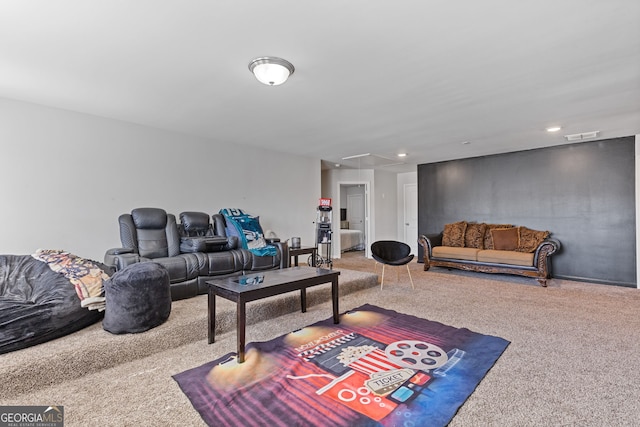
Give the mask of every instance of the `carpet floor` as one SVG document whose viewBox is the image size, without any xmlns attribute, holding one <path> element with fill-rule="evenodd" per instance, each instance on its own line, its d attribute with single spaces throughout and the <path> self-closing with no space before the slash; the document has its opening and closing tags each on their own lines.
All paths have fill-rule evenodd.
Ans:
<svg viewBox="0 0 640 427">
<path fill-rule="evenodd" d="M 470 273 L 436 268 L 423 273 L 422 264 L 412 263 L 410 268 L 416 289 L 412 290 L 406 269 L 386 269 L 384 289 L 371 281 L 375 263 L 353 252 L 334 261 L 334 268 L 341 270 L 340 282 L 356 284 L 340 297 L 341 313 L 366 303 L 485 334 L 500 336 L 512 342 L 451 422 L 450 426 L 637 426 L 640 409 L 640 315 L 640 290 L 553 279 L 547 288 L 540 287 L 535 280 L 511 276 Z M 143 334 L 114 336 L 103 331 L 99 323 L 70 336 L 34 347 L 0 356 L 0 405 L 64 405 L 66 426 L 102 425 L 196 426 L 205 425 L 171 376 L 235 351 L 236 339 L 233 306 L 230 302 L 219 320 L 215 344 L 208 345 L 206 337 L 206 296 L 174 302 L 169 322 Z M 330 292 L 326 289 L 309 294 L 308 313 L 299 313 L 297 295 L 290 295 L 276 302 L 261 301 L 248 304 L 247 341 L 265 341 L 326 318 L 331 314 Z"/>
</svg>

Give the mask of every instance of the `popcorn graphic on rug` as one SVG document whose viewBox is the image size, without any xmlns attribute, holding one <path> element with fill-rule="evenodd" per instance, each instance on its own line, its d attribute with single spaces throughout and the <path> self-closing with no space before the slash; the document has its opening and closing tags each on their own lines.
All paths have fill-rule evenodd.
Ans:
<svg viewBox="0 0 640 427">
<path fill-rule="evenodd" d="M 343 349 L 337 358 L 343 365 L 370 376 L 375 373 L 392 370 L 402 369 L 402 366 L 392 362 L 387 356 L 385 351 L 371 345 L 357 346 L 359 347 L 350 346 Z"/>
<path fill-rule="evenodd" d="M 360 346 L 351 346 L 344 348 L 336 358 L 340 363 L 349 368 L 366 375 L 369 379 L 363 383 L 372 393 L 378 396 L 385 396 L 393 392 L 414 374 L 413 370 L 405 368 L 389 360 L 384 350 L 372 345 L 362 345 Z"/>
</svg>

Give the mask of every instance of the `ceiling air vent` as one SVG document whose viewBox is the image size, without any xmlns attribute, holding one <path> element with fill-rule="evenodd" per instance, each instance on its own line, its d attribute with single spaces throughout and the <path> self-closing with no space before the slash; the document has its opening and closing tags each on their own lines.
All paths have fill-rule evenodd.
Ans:
<svg viewBox="0 0 640 427">
<path fill-rule="evenodd" d="M 570 142 L 578 141 L 595 138 L 599 135 L 600 131 L 593 131 L 589 132 L 581 133 L 577 134 L 565 135 L 566 140 Z"/>
</svg>

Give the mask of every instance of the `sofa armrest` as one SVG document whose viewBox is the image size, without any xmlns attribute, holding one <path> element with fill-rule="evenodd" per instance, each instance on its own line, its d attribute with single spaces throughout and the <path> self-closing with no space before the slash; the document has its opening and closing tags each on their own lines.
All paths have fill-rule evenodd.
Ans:
<svg viewBox="0 0 640 427">
<path fill-rule="evenodd" d="M 134 253 L 134 249 L 130 248 L 110 248 L 105 253 L 104 260 L 104 264 L 112 268 L 117 269 L 117 262 L 116 257 L 125 254 Z"/>
<path fill-rule="evenodd" d="M 443 233 L 436 234 L 425 234 L 421 235 L 418 241 L 423 247 L 425 251 L 425 254 L 432 255 L 432 248 L 436 246 L 441 246 Z"/>
<path fill-rule="evenodd" d="M 430 261 L 432 254 L 432 248 L 435 246 L 440 246 L 442 242 L 442 232 L 437 234 L 424 234 L 419 236 L 418 243 L 422 245 L 423 249 L 423 255 L 424 271 L 428 271 L 430 267 Z"/>
<path fill-rule="evenodd" d="M 239 239 L 237 236 L 228 236 L 227 238 L 228 242 L 226 246 L 225 245 L 225 250 L 239 249 L 240 248 Z"/>
<path fill-rule="evenodd" d="M 135 253 L 134 249 L 132 248 L 112 248 L 107 251 L 107 254 L 118 255 L 133 253 Z"/>
<path fill-rule="evenodd" d="M 538 268 L 542 263 L 546 262 L 547 257 L 557 252 L 561 247 L 561 243 L 556 239 L 552 238 L 548 238 L 541 242 L 538 246 L 535 251 L 534 256 L 534 267 Z"/>
<path fill-rule="evenodd" d="M 290 260 L 288 242 L 283 242 L 279 241 L 274 241 L 270 244 L 276 247 L 279 252 L 281 257 L 280 262 L 280 268 L 286 268 L 290 267 Z"/>
<path fill-rule="evenodd" d="M 121 270 L 127 266 L 133 264 L 140 262 L 144 260 L 144 258 L 140 257 L 139 254 L 135 253 L 133 249 L 129 248 L 115 248 L 107 250 L 104 259 L 104 264 L 110 267 L 115 269 L 117 271 Z"/>
</svg>

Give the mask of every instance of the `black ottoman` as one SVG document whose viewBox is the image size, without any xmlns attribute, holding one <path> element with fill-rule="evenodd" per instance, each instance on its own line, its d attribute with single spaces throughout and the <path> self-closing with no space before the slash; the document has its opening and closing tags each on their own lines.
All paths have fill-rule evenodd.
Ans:
<svg viewBox="0 0 640 427">
<path fill-rule="evenodd" d="M 162 265 L 152 262 L 144 262 L 131 265 L 116 273 L 108 280 L 104 284 L 106 302 L 105 315 L 103 321 L 103 329 L 115 334 L 144 332 L 161 324 L 168 319 L 171 309 L 171 297 L 169 277 L 168 271 Z"/>
</svg>

